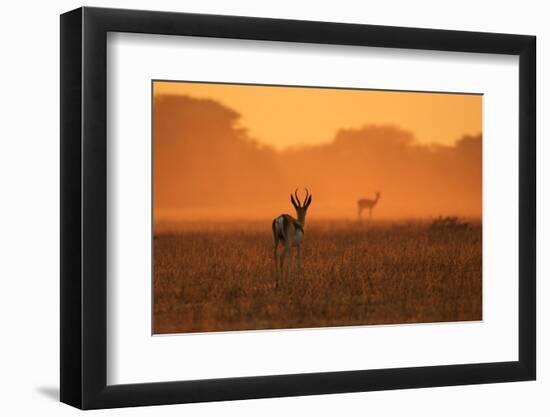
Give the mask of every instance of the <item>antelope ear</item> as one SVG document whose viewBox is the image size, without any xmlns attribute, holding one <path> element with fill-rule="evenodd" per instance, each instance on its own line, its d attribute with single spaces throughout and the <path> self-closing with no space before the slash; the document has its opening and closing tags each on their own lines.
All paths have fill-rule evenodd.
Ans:
<svg viewBox="0 0 550 417">
<path fill-rule="evenodd" d="M 310 195 L 304 205 L 305 208 L 309 207 L 309 204 L 310 206 L 312 200 L 312 196 Z"/>
<path fill-rule="evenodd" d="M 291 202 L 293 206 L 294 206 L 297 210 L 298 206 L 292 194 L 290 195 L 291 199 Z"/>
</svg>

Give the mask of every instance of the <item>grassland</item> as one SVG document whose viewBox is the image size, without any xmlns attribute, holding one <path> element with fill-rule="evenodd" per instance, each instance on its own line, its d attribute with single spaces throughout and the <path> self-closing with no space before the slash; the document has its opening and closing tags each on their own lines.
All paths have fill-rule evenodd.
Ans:
<svg viewBox="0 0 550 417">
<path fill-rule="evenodd" d="M 155 334 L 168 333 L 337 326 L 478 320 L 482 319 L 482 239 L 481 226 L 475 224 L 463 230 L 446 229 L 434 230 L 427 224 L 358 223 L 357 222 L 308 223 L 302 250 L 303 263 L 301 272 L 296 270 L 276 287 L 273 263 L 273 245 L 269 221 L 236 226 L 229 224 L 183 224 L 169 232 L 156 230 L 154 241 L 154 275 L 153 330 Z"/>
</svg>

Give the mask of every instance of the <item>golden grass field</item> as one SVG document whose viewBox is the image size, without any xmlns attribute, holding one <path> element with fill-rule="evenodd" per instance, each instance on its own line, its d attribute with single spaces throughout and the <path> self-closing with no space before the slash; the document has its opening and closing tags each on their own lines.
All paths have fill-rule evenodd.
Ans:
<svg viewBox="0 0 550 417">
<path fill-rule="evenodd" d="M 273 261 L 273 242 L 270 222 L 253 222 L 236 227 L 230 223 L 182 224 L 169 231 L 156 227 L 154 242 L 154 293 L 153 330 L 154 334 L 241 330 L 435 322 L 482 320 L 482 233 L 480 224 L 474 224 L 465 229 L 431 229 L 429 223 L 353 222 L 341 221 L 326 223 L 307 222 L 302 251 L 303 263 L 301 272 L 295 271 L 276 288 Z"/>
</svg>

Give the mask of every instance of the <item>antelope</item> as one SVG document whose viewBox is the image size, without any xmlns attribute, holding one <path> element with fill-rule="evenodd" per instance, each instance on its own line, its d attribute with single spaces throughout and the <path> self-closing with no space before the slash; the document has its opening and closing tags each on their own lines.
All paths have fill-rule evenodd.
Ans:
<svg viewBox="0 0 550 417">
<path fill-rule="evenodd" d="M 369 209 L 369 218 L 373 217 L 372 216 L 372 210 L 377 204 L 380 197 L 380 192 L 376 192 L 375 194 L 375 198 L 373 199 L 368 199 L 364 198 L 357 201 L 358 211 L 358 216 L 360 220 L 362 212 L 365 209 Z"/>
<path fill-rule="evenodd" d="M 444 218 L 440 216 L 431 223 L 431 229 L 442 229 L 459 230 L 463 230 L 468 228 L 470 224 L 467 222 L 461 222 L 457 216 L 448 216 Z"/>
<path fill-rule="evenodd" d="M 297 247 L 298 268 L 301 268 L 301 244 L 304 238 L 304 232 L 305 220 L 308 208 L 312 201 L 312 197 L 306 187 L 306 194 L 303 206 L 298 197 L 298 189 L 295 190 L 294 195 L 290 194 L 290 200 L 296 211 L 297 219 L 287 214 L 282 214 L 274 219 L 272 223 L 272 227 L 274 243 L 274 257 L 277 279 L 282 275 L 285 259 L 288 255 L 287 265 L 289 278 L 291 273 L 292 247 Z M 282 254 L 279 257 L 278 252 L 279 241 L 283 246 Z"/>
</svg>

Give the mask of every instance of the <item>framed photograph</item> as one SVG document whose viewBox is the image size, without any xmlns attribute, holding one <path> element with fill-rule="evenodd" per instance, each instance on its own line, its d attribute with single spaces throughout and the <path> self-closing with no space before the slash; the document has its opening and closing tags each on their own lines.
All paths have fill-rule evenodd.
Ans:
<svg viewBox="0 0 550 417">
<path fill-rule="evenodd" d="M 535 37 L 531 36 L 228 16 L 91 8 L 84 7 L 61 15 L 61 401 L 83 409 L 182 403 L 533 380 L 536 376 L 536 253 Z"/>
</svg>

